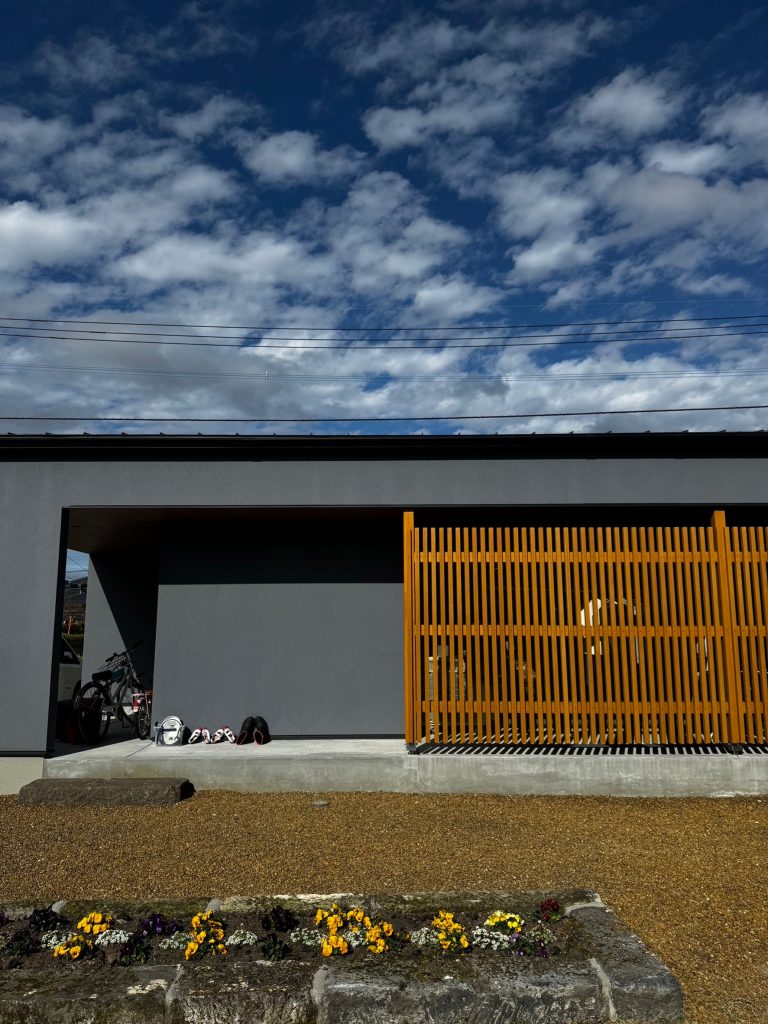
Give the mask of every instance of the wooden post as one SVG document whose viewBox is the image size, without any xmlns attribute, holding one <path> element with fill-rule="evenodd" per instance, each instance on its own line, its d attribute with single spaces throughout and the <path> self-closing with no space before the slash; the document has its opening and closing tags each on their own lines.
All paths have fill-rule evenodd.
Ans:
<svg viewBox="0 0 768 1024">
<path fill-rule="evenodd" d="M 404 599 L 404 674 L 405 740 L 407 750 L 412 753 L 415 745 L 413 690 L 414 628 L 412 610 L 413 606 L 413 545 L 414 513 L 406 510 L 403 515 Z"/>
<path fill-rule="evenodd" d="M 743 743 L 745 738 L 743 702 L 741 698 L 741 681 L 738 669 L 734 623 L 734 597 L 731 573 L 731 557 L 730 540 L 724 511 L 716 510 L 712 517 L 713 534 L 717 557 L 718 587 L 724 636 L 724 645 L 726 680 L 726 689 L 728 697 L 728 740 L 732 743 Z"/>
</svg>

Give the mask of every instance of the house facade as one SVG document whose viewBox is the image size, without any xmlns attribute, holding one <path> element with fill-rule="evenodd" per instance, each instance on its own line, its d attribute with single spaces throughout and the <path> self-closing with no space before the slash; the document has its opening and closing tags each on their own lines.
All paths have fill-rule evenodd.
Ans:
<svg viewBox="0 0 768 1024">
<path fill-rule="evenodd" d="M 44 757 L 53 750 L 58 649 L 67 547 L 90 555 L 83 674 L 87 679 L 107 654 L 141 640 L 136 660 L 154 676 L 155 718 L 178 713 L 189 726 L 236 726 L 250 713 L 264 716 L 277 737 L 401 737 L 411 745 L 441 739 L 459 742 L 618 742 L 618 705 L 627 710 L 621 742 L 643 742 L 643 727 L 660 701 L 682 732 L 655 730 L 653 742 L 683 742 L 688 722 L 697 716 L 697 742 L 738 738 L 733 699 L 754 741 L 764 742 L 766 662 L 764 529 L 768 526 L 768 436 L 762 433 L 344 437 L 7 436 L 0 438 L 0 671 L 8 700 L 0 724 L 0 757 Z M 714 548 L 724 526 L 743 532 L 726 541 L 738 564 L 741 535 L 755 547 L 745 584 L 726 582 L 726 558 Z M 604 546 L 646 530 L 622 562 Z M 667 552 L 644 583 L 651 547 Z M 593 709 L 604 726 L 578 731 Z M 656 600 L 655 616 L 637 609 Z M 537 541 L 554 556 L 533 554 Z M 735 612 L 723 596 L 730 585 Z"/>
</svg>

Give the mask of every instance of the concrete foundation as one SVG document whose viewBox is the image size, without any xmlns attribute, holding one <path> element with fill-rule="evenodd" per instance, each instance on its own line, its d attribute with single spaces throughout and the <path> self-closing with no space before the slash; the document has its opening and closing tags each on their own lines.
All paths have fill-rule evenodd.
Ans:
<svg viewBox="0 0 768 1024">
<path fill-rule="evenodd" d="M 31 782 L 42 778 L 45 760 L 42 756 L 18 756 L 16 757 L 0 757 L 0 795 L 10 795 L 18 793 L 23 786 Z"/>
<path fill-rule="evenodd" d="M 43 768 L 44 778 L 132 778 L 184 777 L 198 790 L 218 789 L 261 792 L 294 791 L 310 792 L 351 791 L 418 793 L 460 793 L 563 796 L 714 797 L 768 794 L 768 755 L 756 753 L 612 754 L 585 756 L 565 753 L 463 754 L 407 754 L 402 740 L 277 740 L 265 746 L 200 745 L 165 749 L 141 740 L 130 740 L 88 750 L 79 750 L 45 760 Z"/>
</svg>

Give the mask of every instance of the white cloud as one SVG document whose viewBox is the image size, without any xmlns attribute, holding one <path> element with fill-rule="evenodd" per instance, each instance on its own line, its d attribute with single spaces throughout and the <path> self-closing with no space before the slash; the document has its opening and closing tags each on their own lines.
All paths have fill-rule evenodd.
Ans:
<svg viewBox="0 0 768 1024">
<path fill-rule="evenodd" d="M 318 182 L 328 182 L 350 177 L 358 172 L 365 155 L 350 146 L 340 146 L 330 150 L 322 149 L 315 134 L 299 131 L 287 131 L 274 134 L 251 144 L 243 137 L 240 143 L 245 164 L 260 179 L 272 185 L 288 187 L 298 184 Z"/>
<path fill-rule="evenodd" d="M 538 88 L 554 70 L 587 53 L 593 44 L 610 30 L 608 20 L 579 16 L 569 21 L 549 21 L 535 26 L 490 20 L 478 31 L 461 35 L 461 44 L 441 52 L 442 67 L 436 58 L 423 64 L 411 59 L 406 67 L 397 66 L 397 76 L 385 80 L 383 91 L 388 94 L 402 92 L 402 103 L 371 107 L 363 116 L 363 126 L 369 138 L 385 152 L 408 146 L 422 146 L 435 136 L 474 136 L 486 131 L 511 128 L 519 119 L 524 98 Z M 359 72 L 379 67 L 379 63 L 369 67 L 361 56 L 350 65 Z M 378 45 L 390 51 L 390 38 Z M 412 86 L 411 77 L 417 77 L 414 70 L 418 68 L 418 83 Z"/>
<path fill-rule="evenodd" d="M 467 27 L 452 24 L 442 17 L 421 21 L 412 16 L 392 26 L 391 30 L 376 39 L 363 19 L 347 19 L 343 24 L 346 28 L 346 42 L 339 47 L 338 53 L 348 69 L 359 74 L 394 68 L 403 73 L 417 75 L 417 67 L 423 71 L 469 47 L 473 41 L 473 34 Z"/>
<path fill-rule="evenodd" d="M 499 219 L 505 233 L 514 238 L 532 237 L 549 230 L 559 232 L 576 229 L 582 223 L 592 204 L 590 196 L 581 189 L 573 176 L 562 170 L 545 167 L 533 172 L 516 172 L 501 176 L 491 186 L 492 192 L 499 205 Z"/>
<path fill-rule="evenodd" d="M 43 265 L 79 262 L 93 252 L 100 239 L 100 233 L 95 225 L 65 210 L 48 210 L 23 201 L 0 206 L 0 266 L 7 270 L 20 268 L 30 265 Z"/>
<path fill-rule="evenodd" d="M 87 35 L 81 32 L 69 48 L 50 41 L 41 46 L 34 61 L 34 69 L 47 78 L 56 89 L 68 89 L 74 86 L 83 85 L 98 89 L 106 89 L 133 74 L 136 68 L 135 56 L 128 50 L 122 48 L 103 35 Z"/>
<path fill-rule="evenodd" d="M 650 145 L 644 152 L 643 157 L 646 167 L 657 169 L 670 173 L 703 176 L 726 165 L 728 161 L 728 155 L 725 147 L 718 144 L 687 143 L 667 141 Z"/>
<path fill-rule="evenodd" d="M 614 79 L 575 101 L 566 113 L 562 124 L 553 131 L 550 139 L 554 144 L 567 148 L 577 148 L 610 143 L 613 135 L 627 140 L 635 140 L 660 131 L 673 122 L 682 109 L 685 95 L 666 74 L 649 75 L 636 68 L 629 68 L 618 74 Z"/>
<path fill-rule="evenodd" d="M 709 137 L 726 141 L 732 147 L 730 154 L 732 164 L 746 166 L 756 163 L 768 167 L 768 94 L 735 94 L 725 102 L 711 105 L 703 112 L 702 119 L 705 134 Z"/>
<path fill-rule="evenodd" d="M 326 265 L 322 259 L 313 258 L 299 242 L 262 232 L 227 239 L 181 234 L 159 240 L 133 254 L 118 260 L 114 267 L 116 273 L 141 278 L 155 284 L 189 281 L 239 280 L 245 283 L 256 282 L 260 285 L 288 284 L 298 287 L 310 284 L 325 273 Z"/>
<path fill-rule="evenodd" d="M 239 122 L 260 112 L 259 108 L 232 97 L 221 95 L 214 95 L 197 110 L 181 114 L 166 115 L 165 119 L 177 135 L 186 140 L 192 141 L 209 136 L 224 126 Z"/>
<path fill-rule="evenodd" d="M 588 265 L 594 261 L 598 244 L 593 240 L 581 242 L 571 235 L 565 234 L 548 233 L 538 238 L 530 247 L 516 251 L 514 269 L 509 278 L 514 283 L 535 281 L 548 278 L 563 269 L 570 270 Z"/>
<path fill-rule="evenodd" d="M 413 297 L 413 304 L 415 311 L 443 320 L 456 320 L 486 312 L 501 301 L 502 295 L 495 289 L 476 284 L 461 276 L 457 275 L 449 278 L 436 277 L 426 281 L 417 288 Z"/>
</svg>

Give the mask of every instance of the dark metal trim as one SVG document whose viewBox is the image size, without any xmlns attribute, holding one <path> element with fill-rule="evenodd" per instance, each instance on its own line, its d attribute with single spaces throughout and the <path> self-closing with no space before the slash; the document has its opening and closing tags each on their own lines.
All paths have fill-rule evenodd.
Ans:
<svg viewBox="0 0 768 1024">
<path fill-rule="evenodd" d="M 328 460 L 456 459 L 643 458 L 768 458 L 768 434 L 762 431 L 723 433 L 652 433 L 513 435 L 394 435 L 316 436 L 210 435 L 0 435 L 0 460 L 36 459 L 45 460 L 85 460 L 108 457 L 115 460 L 163 461 L 168 460 Z"/>
</svg>

